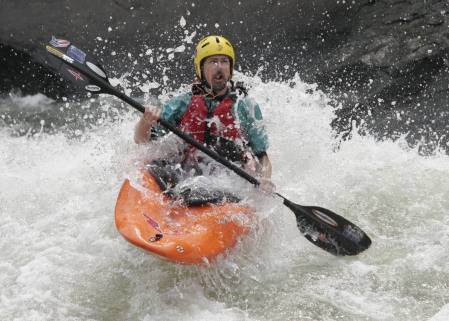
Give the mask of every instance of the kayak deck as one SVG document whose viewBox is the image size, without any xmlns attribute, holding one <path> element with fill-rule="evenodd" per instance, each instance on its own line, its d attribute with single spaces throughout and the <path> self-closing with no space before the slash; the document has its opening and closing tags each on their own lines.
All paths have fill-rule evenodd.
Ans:
<svg viewBox="0 0 449 321">
<path fill-rule="evenodd" d="M 228 249 L 232 248 L 237 242 L 240 236 L 248 232 L 251 225 L 251 221 L 254 217 L 249 207 L 236 203 L 209 204 L 201 206 L 185 206 L 166 197 L 153 177 L 147 171 L 143 171 L 142 184 L 137 188 L 133 187 L 127 179 L 124 183 L 119 194 L 115 210 L 115 223 L 120 234 L 130 243 L 161 259 L 180 264 L 207 265 L 225 257 Z"/>
</svg>

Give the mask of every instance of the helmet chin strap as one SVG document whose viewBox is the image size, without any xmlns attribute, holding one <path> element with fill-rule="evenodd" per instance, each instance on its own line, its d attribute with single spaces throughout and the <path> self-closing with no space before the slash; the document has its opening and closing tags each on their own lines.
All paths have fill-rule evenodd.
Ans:
<svg viewBox="0 0 449 321">
<path fill-rule="evenodd" d="M 224 89 L 214 95 L 213 96 L 214 90 L 212 85 L 208 83 L 206 79 L 199 79 L 197 76 L 192 87 L 194 86 L 198 89 L 199 89 L 202 94 L 200 95 L 205 99 L 210 100 L 214 99 L 219 96 L 223 95 L 227 91 L 229 87 L 228 83 L 229 83 L 231 79 L 230 72 L 228 71 L 228 80 Z M 206 93 L 199 85 L 198 87 L 198 82 L 200 82 L 205 88 L 210 89 Z M 212 74 L 212 70 L 209 74 L 209 78 L 211 78 Z M 193 90 L 192 93 L 193 95 Z"/>
<path fill-rule="evenodd" d="M 231 78 L 229 70 L 228 71 L 228 75 L 225 87 L 220 92 L 216 93 L 216 95 L 212 97 L 205 97 L 205 98 L 210 100 L 222 95 L 227 92 L 228 88 L 229 88 L 228 83 Z M 212 84 L 210 84 L 210 90 L 208 94 L 208 95 L 213 93 L 211 92 L 215 92 Z M 210 78 L 212 82 L 212 71 L 210 71 L 209 76 L 209 80 Z M 207 86 L 207 81 L 205 81 L 206 83 Z M 223 74 L 225 73 L 223 72 L 222 72 Z"/>
</svg>

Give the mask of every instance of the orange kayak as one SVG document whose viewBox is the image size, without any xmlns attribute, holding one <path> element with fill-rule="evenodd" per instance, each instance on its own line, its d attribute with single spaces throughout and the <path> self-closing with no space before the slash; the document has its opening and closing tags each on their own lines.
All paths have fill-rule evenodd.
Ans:
<svg viewBox="0 0 449 321">
<path fill-rule="evenodd" d="M 154 256 L 164 260 L 180 264 L 207 265 L 225 257 L 229 251 L 239 240 L 241 236 L 248 232 L 255 217 L 249 207 L 236 203 L 207 204 L 202 206 L 186 206 L 165 196 L 153 176 L 146 171 L 142 171 L 143 176 L 140 185 L 136 188 L 131 185 L 129 180 L 125 180 L 118 197 L 115 210 L 115 221 L 118 231 L 127 241 Z"/>
</svg>

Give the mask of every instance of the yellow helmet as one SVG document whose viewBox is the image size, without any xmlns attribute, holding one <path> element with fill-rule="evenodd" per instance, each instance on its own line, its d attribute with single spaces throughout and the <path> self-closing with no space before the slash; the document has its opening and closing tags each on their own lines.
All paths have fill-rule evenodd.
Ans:
<svg viewBox="0 0 449 321">
<path fill-rule="evenodd" d="M 195 70 L 199 78 L 201 79 L 201 64 L 202 60 L 210 56 L 215 55 L 226 55 L 230 57 L 230 72 L 232 77 L 233 73 L 233 69 L 235 61 L 234 51 L 232 46 L 228 40 L 220 36 L 208 36 L 199 42 L 196 49 L 196 55 L 194 59 Z"/>
</svg>

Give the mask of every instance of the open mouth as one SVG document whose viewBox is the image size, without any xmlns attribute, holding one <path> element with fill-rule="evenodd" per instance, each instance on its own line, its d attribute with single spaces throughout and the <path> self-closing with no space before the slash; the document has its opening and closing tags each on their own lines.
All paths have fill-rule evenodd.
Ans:
<svg viewBox="0 0 449 321">
<path fill-rule="evenodd" d="M 224 74 L 220 73 L 218 73 L 214 76 L 214 80 L 219 81 L 225 80 L 224 79 Z"/>
</svg>

